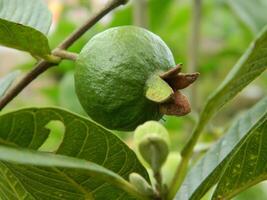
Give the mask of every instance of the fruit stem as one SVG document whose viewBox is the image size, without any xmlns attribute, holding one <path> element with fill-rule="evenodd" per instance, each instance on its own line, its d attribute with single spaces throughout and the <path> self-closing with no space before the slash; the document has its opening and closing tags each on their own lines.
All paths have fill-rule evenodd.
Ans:
<svg viewBox="0 0 267 200">
<path fill-rule="evenodd" d="M 78 54 L 76 53 L 71 52 L 64 50 L 59 49 L 55 49 L 53 52 L 53 55 L 60 57 L 60 58 L 74 61 L 77 59 Z"/>
<path fill-rule="evenodd" d="M 55 55 L 51 54 L 50 55 L 46 55 L 42 58 L 45 60 L 50 63 L 54 64 L 58 64 L 60 62 L 61 58 Z"/>
</svg>

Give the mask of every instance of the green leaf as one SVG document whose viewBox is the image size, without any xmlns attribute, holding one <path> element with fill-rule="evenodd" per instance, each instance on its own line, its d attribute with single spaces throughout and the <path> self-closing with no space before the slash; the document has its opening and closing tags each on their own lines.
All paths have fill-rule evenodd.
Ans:
<svg viewBox="0 0 267 200">
<path fill-rule="evenodd" d="M 211 187 L 217 183 L 222 175 L 225 168 L 227 168 L 229 160 L 236 154 L 243 145 L 247 146 L 246 145 L 247 138 L 256 133 L 259 127 L 266 125 L 267 115 L 267 98 L 265 98 L 244 114 L 241 115 L 240 119 L 236 120 L 233 124 L 229 129 L 225 136 L 216 143 L 196 165 L 191 169 L 176 196 L 175 200 L 186 200 L 188 199 L 193 200 L 197 200 L 201 198 Z M 267 142 L 267 140 L 262 140 L 262 142 Z"/>
<path fill-rule="evenodd" d="M 248 0 L 227 0 L 227 3 L 229 6 L 233 11 L 242 21 L 245 25 L 249 27 L 254 34 L 256 34 L 261 31 L 263 27 L 267 24 L 267 17 L 266 13 L 267 7 L 267 1 L 265 0 L 252 0 L 254 1 Z"/>
<path fill-rule="evenodd" d="M 140 174 L 148 180 L 147 172 L 137 159 L 133 151 L 128 148 L 123 142 L 110 132 L 94 122 L 66 111 L 55 108 L 29 108 L 5 114 L 0 117 L 0 144 L 5 145 L 10 145 L 17 148 L 27 148 L 32 150 L 45 149 L 44 147 L 47 141 L 51 140 L 50 130 L 46 126 L 54 121 L 62 123 L 65 127 L 61 133 L 64 136 L 58 142 L 57 148 L 53 149 L 56 154 L 83 159 L 102 166 L 128 180 L 129 173 L 135 172 Z M 24 195 L 31 199 L 85 199 L 85 193 L 92 196 L 96 199 L 104 199 L 108 196 L 111 199 L 133 199 L 129 195 L 113 185 L 102 180 L 96 177 L 92 178 L 91 175 L 81 170 L 76 169 L 46 168 L 27 165 L 18 165 L 7 162 L 0 162 L 0 172 L 3 176 L 0 182 L 0 198 L 6 199 L 4 195 L 18 194 L 20 198 L 14 196 L 10 199 L 21 199 Z M 38 159 L 34 157 L 30 160 L 21 154 L 21 156 L 11 158 L 15 161 L 22 163 L 31 162 L 35 165 L 43 165 L 50 158 L 46 157 L 47 160 L 42 160 L 41 155 L 37 155 Z M 55 157 L 56 161 L 63 165 L 56 165 L 63 168 L 64 162 L 59 161 L 62 158 Z M 68 160 L 65 168 L 72 163 Z M 77 164 L 82 161 L 73 162 Z"/>
<path fill-rule="evenodd" d="M 0 160 L 7 161 L 13 163 L 24 165 L 39 166 L 52 168 L 54 172 L 61 174 L 61 172 L 56 168 L 69 169 L 74 170 L 72 169 L 83 171 L 83 173 L 88 175 L 97 179 L 103 180 L 106 182 L 116 186 L 131 193 L 131 192 L 135 194 L 139 197 L 139 194 L 142 198 L 142 194 L 137 192 L 132 185 L 131 185 L 121 177 L 115 173 L 101 166 L 91 162 L 84 160 L 65 156 L 57 155 L 49 153 L 44 153 L 36 151 L 31 151 L 23 149 L 19 149 L 2 146 L 0 144 Z M 73 187 L 75 187 L 83 193 L 84 199 L 94 199 L 93 195 L 88 191 L 84 189 L 77 184 L 73 183 Z M 16 198 L 21 199 L 18 193 L 17 195 L 14 194 L 10 199 Z M 2 166 L 7 166 L 10 164 L 0 164 L 0 170 Z M 7 197 L 9 195 L 2 192 L 3 197 Z M 0 180 L 6 181 L 4 175 Z M 59 192 L 57 198 L 62 197 L 62 196 Z M 30 194 L 26 196 L 31 199 L 32 199 Z M 1 196 L 1 189 L 0 191 L 0 198 Z M 22 167 L 17 165 L 15 166 Z M 34 167 L 31 168 L 34 169 Z"/>
<path fill-rule="evenodd" d="M 244 143 L 240 148 L 233 156 L 227 166 L 226 171 L 222 175 L 217 187 L 213 195 L 212 199 L 231 199 L 239 193 L 252 186 L 262 181 L 267 180 L 267 144 L 267 114 L 265 117 L 265 122 L 259 127 L 249 133 L 249 136 Z"/>
<path fill-rule="evenodd" d="M 48 41 L 45 35 L 47 34 L 51 24 L 51 14 L 45 4 L 42 0 L 27 0 L 23 1 L 19 0 L 0 0 L 0 44 L 9 47 L 29 52 L 36 56 L 44 57 L 50 53 Z"/>
<path fill-rule="evenodd" d="M 248 49 L 229 73 L 225 79 L 222 83 L 217 89 L 208 99 L 208 101 L 201 115 L 200 123 L 204 124 L 221 108 L 228 102 L 234 98 L 239 92 L 255 79 L 259 76 L 266 70 L 267 66 L 267 29 L 265 29 L 251 45 Z"/>
<path fill-rule="evenodd" d="M 234 98 L 238 93 L 259 76 L 266 70 L 267 66 L 267 26 L 252 43 L 247 50 L 228 74 L 224 81 L 219 86 L 209 97 L 205 106 L 201 113 L 200 117 L 196 126 L 193 133 L 196 136 L 198 136 L 215 113 L 217 113 L 223 106 Z M 189 142 L 185 149 L 183 150 L 183 154 L 188 151 L 188 148 L 191 148 L 193 144 L 198 137 L 193 137 Z"/>
<path fill-rule="evenodd" d="M 11 86 L 14 80 L 16 79 L 20 72 L 19 71 L 15 71 L 10 73 L 9 74 L 2 78 L 0 78 L 0 97 L 2 97 L 10 86 Z"/>
<path fill-rule="evenodd" d="M 173 91 L 171 87 L 169 86 L 167 82 L 166 82 L 157 75 L 152 75 L 148 80 L 146 84 L 146 98 L 157 103 L 161 103 L 166 101 L 170 98 L 173 93 Z"/>
</svg>

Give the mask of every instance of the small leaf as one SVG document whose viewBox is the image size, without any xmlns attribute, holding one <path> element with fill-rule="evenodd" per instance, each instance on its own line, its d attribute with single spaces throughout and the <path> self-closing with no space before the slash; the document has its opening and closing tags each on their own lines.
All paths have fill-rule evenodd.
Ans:
<svg viewBox="0 0 267 200">
<path fill-rule="evenodd" d="M 241 115 L 240 119 L 234 122 L 224 137 L 217 142 L 195 166 L 191 169 L 177 194 L 175 198 L 177 200 L 198 200 L 214 185 L 218 182 L 224 170 L 228 165 L 229 160 L 233 157 L 246 142 L 248 137 L 254 134 L 259 127 L 265 124 L 266 126 L 267 114 L 267 98 L 264 98 L 246 113 Z M 261 141 L 267 143 L 267 140 L 263 140 Z"/>
<path fill-rule="evenodd" d="M 157 75 L 153 75 L 153 76 L 149 78 L 146 84 L 147 87 L 146 92 L 146 97 L 150 100 L 155 102 L 160 103 L 167 101 L 173 93 L 173 91 L 171 87 L 162 79 L 158 76 Z"/>
<path fill-rule="evenodd" d="M 158 168 L 160 168 L 163 163 L 166 159 L 166 155 L 167 157 L 169 152 L 170 139 L 169 134 L 167 130 L 163 125 L 158 122 L 154 121 L 148 121 L 143 124 L 137 127 L 134 133 L 134 143 L 137 155 L 144 165 L 150 168 L 152 167 L 153 169 Z M 160 149 L 164 151 L 158 155 L 154 155 Z M 152 160 L 153 160 L 155 167 L 152 166 Z"/>
<path fill-rule="evenodd" d="M 10 86 L 11 86 L 13 82 L 17 77 L 20 73 L 19 71 L 15 71 L 13 72 L 12 72 L 6 76 L 2 78 L 0 78 L 0 97 L 2 97 Z"/>
<path fill-rule="evenodd" d="M 155 173 L 159 172 L 162 166 L 166 160 L 168 156 L 169 152 L 169 148 L 168 145 L 165 140 L 160 137 L 160 136 L 155 134 L 151 134 L 143 139 L 140 143 L 138 147 L 140 154 L 144 160 L 148 163 L 151 168 Z"/>
<path fill-rule="evenodd" d="M 267 114 L 265 117 L 265 122 L 260 126 L 248 134 L 250 135 L 247 139 L 237 151 L 235 152 L 230 161 L 227 165 L 228 166 L 225 171 L 222 175 L 220 180 L 214 193 L 212 199 L 231 199 L 239 193 L 252 186 L 267 179 L 267 156 L 266 158 L 267 152 Z"/>
<path fill-rule="evenodd" d="M 132 185 L 139 191 L 143 194 L 147 196 L 153 196 L 154 194 L 154 192 L 152 188 L 143 177 L 136 173 L 131 173 L 129 177 L 129 180 Z"/>
<path fill-rule="evenodd" d="M 148 121 L 143 124 L 138 126 L 135 131 L 134 134 L 134 140 L 135 146 L 138 146 L 142 140 L 143 140 L 147 137 L 154 134 L 158 136 L 164 140 L 169 145 L 170 145 L 170 141 L 169 134 L 166 128 L 160 123 L 156 121 Z"/>
<path fill-rule="evenodd" d="M 267 24 L 267 15 L 265 14 L 267 9 L 267 1 L 265 0 L 252 0 L 254 1 L 248 0 L 227 0 L 226 2 L 236 15 L 242 20 L 244 24 L 248 26 L 254 34 L 256 34 L 261 31 L 263 27 Z"/>
<path fill-rule="evenodd" d="M 90 120 L 58 108 L 29 108 L 8 113 L 0 116 L 0 145 L 7 145 L 16 148 L 27 148 L 31 150 L 35 150 L 44 149 L 51 152 L 48 145 L 44 148 L 43 144 L 49 141 L 55 132 L 49 130 L 47 126 L 51 127 L 51 122 L 60 121 L 64 125 L 61 129 L 63 137 L 59 137 L 56 145 L 55 154 L 83 159 L 101 166 L 116 173 L 126 180 L 133 171 L 143 176 L 148 181 L 148 174 L 137 158 L 133 151 L 119 139 L 109 131 L 94 122 Z M 43 168 L 29 165 L 18 165 L 7 162 L 0 162 L 0 198 L 3 190 L 5 195 L 18 194 L 18 196 L 12 195 L 12 200 L 21 199 L 22 197 L 30 199 L 70 199 L 86 199 L 86 195 L 90 195 L 99 200 L 105 199 L 108 196 L 110 200 L 117 199 L 133 199 L 120 189 L 109 183 L 107 183 L 101 179 L 93 178 L 82 170 L 76 169 L 64 169 L 64 162 L 59 166 Z M 15 162 L 23 163 L 31 162 L 35 165 L 44 165 L 48 159 L 48 156 L 43 159 L 26 157 L 26 153 L 25 156 L 9 157 Z M 67 162 L 66 167 L 72 162 Z M 54 140 L 57 140 L 55 136 Z"/>
<path fill-rule="evenodd" d="M 47 34 L 51 24 L 52 16 L 44 2 L 41 0 L 0 0 L 0 44 L 9 47 L 29 52 L 34 55 L 44 57 L 50 53 L 48 41 L 45 35 Z"/>
</svg>

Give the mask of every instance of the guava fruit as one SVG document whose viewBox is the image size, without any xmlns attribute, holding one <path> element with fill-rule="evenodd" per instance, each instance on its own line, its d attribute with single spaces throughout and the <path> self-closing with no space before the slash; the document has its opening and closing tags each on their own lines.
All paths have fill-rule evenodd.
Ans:
<svg viewBox="0 0 267 200">
<path fill-rule="evenodd" d="M 75 83 L 76 93 L 83 108 L 92 119 L 109 129 L 113 129 L 125 131 L 133 131 L 138 125 L 150 120 L 159 120 L 163 114 L 178 114 L 172 110 L 178 108 L 172 105 L 175 97 L 177 83 L 176 78 L 180 71 L 180 67 L 175 67 L 175 62 L 172 54 L 170 50 L 160 37 L 145 29 L 133 26 L 122 26 L 109 29 L 94 36 L 84 47 L 81 51 L 76 61 L 75 78 Z M 180 114 L 186 114 L 191 110 L 187 108 L 185 113 Z M 183 79 L 189 80 L 182 75 Z"/>
</svg>

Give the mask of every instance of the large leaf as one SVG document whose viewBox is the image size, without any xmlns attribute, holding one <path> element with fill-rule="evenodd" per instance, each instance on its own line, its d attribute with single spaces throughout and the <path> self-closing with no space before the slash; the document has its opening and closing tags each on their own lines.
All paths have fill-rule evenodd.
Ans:
<svg viewBox="0 0 267 200">
<path fill-rule="evenodd" d="M 64 156 L 39 152 L 37 151 L 31 151 L 23 149 L 19 149 L 2 146 L 0 144 L 0 160 L 6 161 L 18 164 L 36 166 L 48 167 L 53 169 L 57 173 L 56 167 L 73 169 L 79 170 L 88 175 L 105 181 L 112 184 L 117 186 L 139 197 L 140 194 L 124 179 L 115 173 L 101 166 L 91 162 L 75 158 Z M 6 198 L 11 199 L 21 199 L 21 196 L 17 194 L 8 193 L 4 188 L 0 189 L 0 196 L 2 200 Z M 80 190 L 83 194 L 85 199 L 95 199 L 90 192 L 80 188 Z M 5 183 L 6 179 L 6 174 L 1 174 L 4 175 L 0 177 L 1 182 Z M 32 194 L 28 194 L 24 196 L 24 198 L 35 199 L 30 195 Z M 2 166 L 3 168 L 9 165 L 0 163 L 0 170 Z M 73 184 L 73 187 L 79 188 L 79 185 Z M 57 197 L 61 197 L 60 192 Z"/>
<path fill-rule="evenodd" d="M 259 76 L 266 70 L 267 66 L 267 26 L 259 35 L 239 60 L 229 73 L 225 79 L 214 92 L 210 95 L 206 104 L 202 111 L 199 119 L 197 125 L 194 130 L 194 135 L 199 135 L 205 126 L 207 124 L 214 114 L 218 112 L 224 105 L 230 101 L 245 87 Z M 194 141 L 195 136 L 186 147 L 182 153 L 186 152 L 188 147 L 190 148 Z"/>
<path fill-rule="evenodd" d="M 234 155 L 231 159 L 227 166 L 226 170 L 223 174 L 221 178 L 215 191 L 212 199 L 230 199 L 242 191 L 262 181 L 267 180 L 267 119 L 267 115 L 266 115 L 264 124 L 263 124 L 251 133 L 251 135 Z"/>
<path fill-rule="evenodd" d="M 177 194 L 175 199 L 184 200 L 190 199 L 191 200 L 199 199 L 218 181 L 222 174 L 229 161 L 239 150 L 244 144 L 246 147 L 246 139 L 252 135 L 257 133 L 260 126 L 266 125 L 267 115 L 267 98 L 264 98 L 255 106 L 246 113 L 241 116 L 229 129 L 225 136 L 209 150 L 203 158 L 191 169 L 189 173 Z M 261 140 L 261 142 L 265 142 L 267 145 L 267 140 Z"/>
<path fill-rule="evenodd" d="M 136 172 L 148 179 L 146 171 L 137 159 L 133 151 L 128 148 L 125 144 L 110 132 L 102 127 L 87 119 L 73 114 L 66 111 L 54 108 L 31 108 L 5 114 L 0 117 L 0 144 L 9 145 L 37 150 L 44 147 L 43 143 L 50 138 L 49 131 L 46 126 L 52 120 L 62 122 L 66 130 L 62 130 L 63 139 L 56 151 L 57 154 L 84 159 L 102 166 L 114 172 L 127 179 L 130 173 Z M 7 193 L 16 193 L 21 196 L 28 195 L 34 199 L 58 199 L 59 195 L 61 199 L 85 199 L 84 190 L 96 199 L 130 199 L 132 198 L 116 187 L 99 179 L 93 178 L 79 170 L 46 168 L 39 168 L 31 166 L 24 166 L 11 164 L 7 162 L 1 162 L 0 167 L 0 171 L 5 177 L 0 186 L 0 191 Z M 14 200 L 20 198 L 13 198 Z"/>
<path fill-rule="evenodd" d="M 44 2 L 41 0 L 0 0 L 0 44 L 9 47 L 29 52 L 34 55 L 42 57 L 49 54 L 50 50 L 46 36 L 51 24 L 51 14 L 48 9 Z"/>
<path fill-rule="evenodd" d="M 11 85 L 16 78 L 19 74 L 19 71 L 15 71 L 10 73 L 9 74 L 2 78 L 0 78 L 0 97 L 2 97 L 5 93 L 7 90 Z"/>
<path fill-rule="evenodd" d="M 267 23 L 267 17 L 266 13 L 267 7 L 267 1 L 265 0 L 252 0 L 254 1 L 248 0 L 227 0 L 227 3 L 236 15 L 250 28 L 252 32 L 256 34 L 261 31 L 261 30 Z"/>
</svg>

